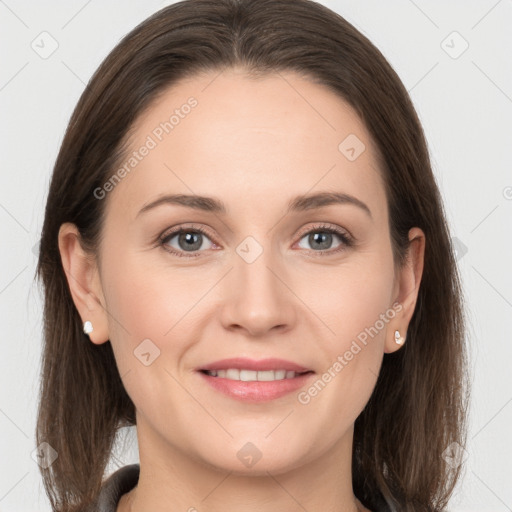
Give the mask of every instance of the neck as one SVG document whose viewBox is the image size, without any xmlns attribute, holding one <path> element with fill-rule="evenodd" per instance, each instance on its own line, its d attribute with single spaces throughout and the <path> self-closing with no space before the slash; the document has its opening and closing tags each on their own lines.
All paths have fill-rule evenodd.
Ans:
<svg viewBox="0 0 512 512">
<path fill-rule="evenodd" d="M 116 512 L 141 512 L 145 510 L 156 512 L 168 511 L 171 506 L 173 510 L 215 512 L 238 512 L 242 505 L 245 512 L 296 512 L 298 508 L 309 511 L 338 512 L 369 512 L 353 495 L 351 468 L 353 428 L 327 453 L 286 470 L 260 471 L 249 475 L 226 469 L 217 468 L 197 459 L 176 446 L 169 445 L 142 422 L 136 427 L 139 443 L 140 473 L 137 487 L 122 497 Z"/>
</svg>

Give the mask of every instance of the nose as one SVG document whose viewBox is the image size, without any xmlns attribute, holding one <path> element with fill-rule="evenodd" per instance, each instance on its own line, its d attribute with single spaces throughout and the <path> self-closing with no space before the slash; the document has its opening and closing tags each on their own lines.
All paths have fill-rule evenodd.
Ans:
<svg viewBox="0 0 512 512">
<path fill-rule="evenodd" d="M 236 330 L 243 331 L 251 337 L 261 337 L 272 331 L 286 331 L 292 328 L 296 320 L 297 311 L 296 304 L 297 300 L 287 282 L 287 273 L 270 254 L 270 250 L 265 250 L 255 261 L 249 262 L 237 255 L 234 259 L 234 266 L 224 282 L 224 300 L 222 304 L 221 319 L 223 326 L 228 330 Z"/>
</svg>

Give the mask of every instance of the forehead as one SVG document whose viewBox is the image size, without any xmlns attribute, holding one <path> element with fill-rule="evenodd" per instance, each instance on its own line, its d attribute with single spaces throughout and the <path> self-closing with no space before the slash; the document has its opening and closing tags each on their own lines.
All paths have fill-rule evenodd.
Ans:
<svg viewBox="0 0 512 512">
<path fill-rule="evenodd" d="M 132 127 L 128 153 L 119 166 L 126 168 L 122 179 L 109 196 L 109 202 L 120 204 L 132 219 L 137 213 L 133 210 L 159 194 L 173 192 L 224 197 L 227 204 L 243 203 L 253 198 L 269 202 L 281 201 L 282 205 L 292 196 L 320 190 L 333 189 L 356 195 L 366 202 L 385 203 L 384 190 L 376 149 L 364 124 L 349 104 L 332 91 L 293 72 L 281 72 L 255 78 L 240 70 L 232 69 L 201 74 L 183 80 L 163 91 Z"/>
</svg>

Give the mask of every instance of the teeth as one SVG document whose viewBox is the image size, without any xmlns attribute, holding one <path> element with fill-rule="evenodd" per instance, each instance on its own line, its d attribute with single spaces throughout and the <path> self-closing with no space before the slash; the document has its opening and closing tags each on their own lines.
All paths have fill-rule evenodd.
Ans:
<svg viewBox="0 0 512 512">
<path fill-rule="evenodd" d="M 240 371 L 236 369 L 228 369 L 224 372 L 226 372 L 225 378 L 233 380 L 240 380 Z"/>
<path fill-rule="evenodd" d="M 258 373 L 257 371 L 247 370 L 228 370 L 233 372 L 232 376 L 227 378 L 232 378 L 233 380 L 250 381 L 257 381 L 258 379 Z M 239 379 L 237 379 L 235 371 L 236 373 L 237 371 L 239 375 Z M 229 375 L 229 373 L 226 374 Z"/>
<path fill-rule="evenodd" d="M 290 379 L 296 377 L 296 372 L 283 370 L 275 370 L 258 371 L 242 369 L 229 369 L 225 370 L 207 370 L 208 375 L 232 380 L 245 381 L 273 381 L 277 380 Z"/>
</svg>

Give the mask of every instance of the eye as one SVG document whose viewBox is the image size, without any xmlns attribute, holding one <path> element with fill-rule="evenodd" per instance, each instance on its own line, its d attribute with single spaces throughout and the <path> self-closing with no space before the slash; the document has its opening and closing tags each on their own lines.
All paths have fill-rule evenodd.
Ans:
<svg viewBox="0 0 512 512">
<path fill-rule="evenodd" d="M 179 257 L 196 257 L 201 255 L 201 251 L 212 247 L 205 247 L 205 241 L 210 240 L 211 245 L 216 246 L 211 242 L 209 233 L 201 227 L 189 227 L 181 225 L 169 232 L 164 233 L 159 239 L 159 244 L 168 252 Z M 345 250 L 353 245 L 353 240 L 351 236 L 340 228 L 323 225 L 319 225 L 308 231 L 302 233 L 300 241 L 306 239 L 311 246 L 311 252 L 316 253 L 315 256 L 319 256 L 330 255 Z M 329 249 L 333 241 L 333 234 L 341 241 L 335 249 Z M 300 243 L 299 241 L 299 247 L 304 248 Z"/>
<path fill-rule="evenodd" d="M 179 228 L 165 234 L 160 239 L 160 243 L 166 250 L 179 257 L 195 257 L 200 255 L 193 253 L 203 249 L 208 249 L 204 245 L 205 239 L 209 239 L 208 233 L 202 227 L 187 228 L 181 225 Z M 174 243 L 170 243 L 175 239 L 176 239 Z M 191 252 L 194 254 L 185 254 Z"/>
<path fill-rule="evenodd" d="M 313 251 L 319 256 L 327 255 L 340 252 L 353 245 L 353 241 L 350 235 L 346 232 L 338 228 L 331 227 L 326 225 L 319 225 L 303 234 L 301 240 L 305 239 L 311 246 Z M 333 234 L 341 240 L 341 242 L 334 250 L 330 250 L 333 240 Z"/>
</svg>

